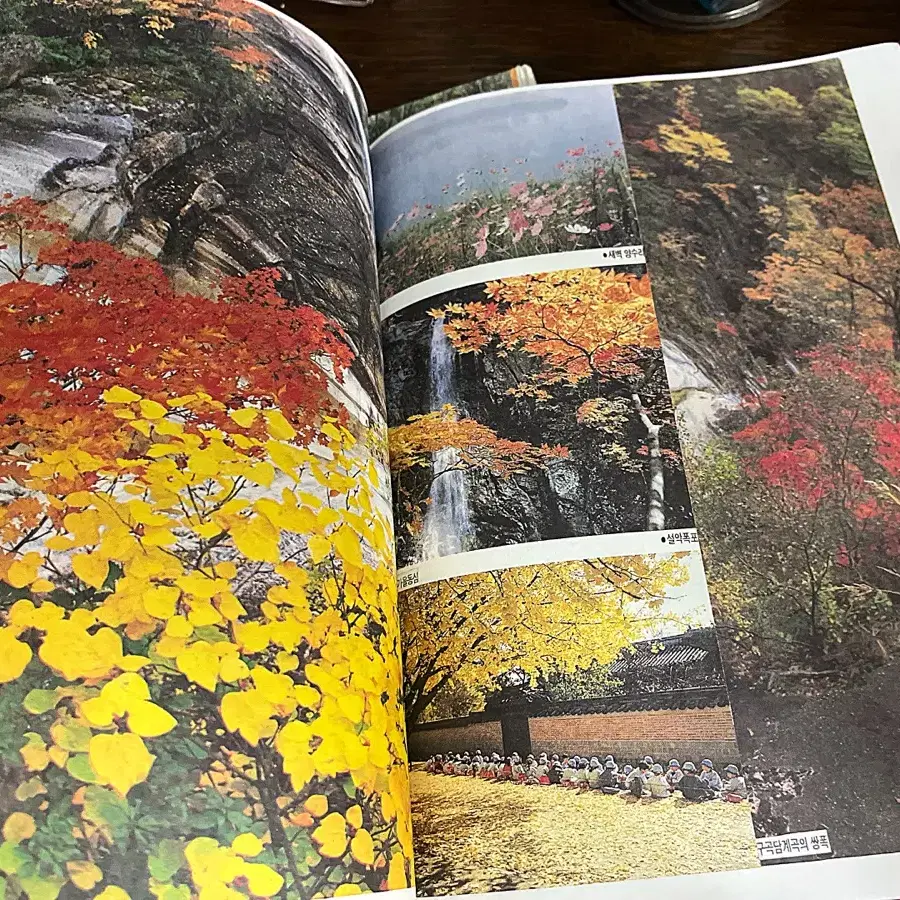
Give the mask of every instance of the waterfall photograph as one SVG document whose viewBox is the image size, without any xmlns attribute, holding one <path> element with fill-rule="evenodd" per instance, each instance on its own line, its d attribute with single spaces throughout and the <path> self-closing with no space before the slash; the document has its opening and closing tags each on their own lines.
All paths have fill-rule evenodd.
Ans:
<svg viewBox="0 0 900 900">
<path fill-rule="evenodd" d="M 685 484 L 680 448 L 648 279 L 642 266 L 615 269 L 587 268 L 516 277 L 456 289 L 413 304 L 388 318 L 383 332 L 398 563 L 401 567 L 477 549 L 559 538 L 692 527 L 692 514 Z"/>
</svg>

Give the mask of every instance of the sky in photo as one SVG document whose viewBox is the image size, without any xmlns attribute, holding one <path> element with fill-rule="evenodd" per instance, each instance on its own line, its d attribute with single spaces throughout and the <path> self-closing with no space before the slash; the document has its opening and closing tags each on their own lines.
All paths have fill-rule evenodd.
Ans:
<svg viewBox="0 0 900 900">
<path fill-rule="evenodd" d="M 459 199 L 460 186 L 477 189 L 499 183 L 505 185 L 525 180 L 527 171 L 542 182 L 560 177 L 559 162 L 572 161 L 566 151 L 581 147 L 607 154 L 622 147 L 622 137 L 612 87 L 605 84 L 578 84 L 569 86 L 522 88 L 479 95 L 439 107 L 400 124 L 378 141 L 371 150 L 377 230 L 379 237 L 415 204 L 450 205 Z"/>
</svg>

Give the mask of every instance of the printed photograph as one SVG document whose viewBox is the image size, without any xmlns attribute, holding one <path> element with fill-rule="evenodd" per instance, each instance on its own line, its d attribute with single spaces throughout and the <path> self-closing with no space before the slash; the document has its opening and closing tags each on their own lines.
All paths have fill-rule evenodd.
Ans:
<svg viewBox="0 0 900 900">
<path fill-rule="evenodd" d="M 641 244 L 612 88 L 596 85 L 509 90 L 440 108 L 400 126 L 373 146 L 372 158 L 382 299 L 429 278 L 482 263 L 562 251 Z"/>
<path fill-rule="evenodd" d="M 365 137 L 350 83 L 328 49 L 282 15 L 247 2 L 12 2 L 0 11 L 0 399 L 0 892 L 16 900 L 177 900 L 341 896 L 410 886 L 412 846 L 377 313 L 377 295 L 366 188 Z"/>
<path fill-rule="evenodd" d="M 740 761 L 700 554 L 694 551 L 524 566 L 458 577 L 408 590 L 400 594 L 417 886 L 420 894 L 439 896 L 618 881 L 757 867 L 751 792 Z"/>
<path fill-rule="evenodd" d="M 588 268 L 517 277 L 457 289 L 415 304 L 388 318 L 383 327 L 398 566 L 403 566 L 477 549 L 556 538 L 692 527 L 692 518 L 649 284 L 643 267 L 611 269 Z"/>
<path fill-rule="evenodd" d="M 704 80 L 621 85 L 617 92 L 641 219 L 698 530 L 701 534 L 743 759 L 753 761 L 759 806 L 754 820 L 759 837 L 826 828 L 837 857 L 900 851 L 900 795 L 892 780 L 900 722 L 900 606 L 900 531 L 900 368 L 900 249 L 841 64 L 836 60 L 772 71 Z M 859 764 L 868 775 L 848 778 L 847 768 Z"/>
</svg>

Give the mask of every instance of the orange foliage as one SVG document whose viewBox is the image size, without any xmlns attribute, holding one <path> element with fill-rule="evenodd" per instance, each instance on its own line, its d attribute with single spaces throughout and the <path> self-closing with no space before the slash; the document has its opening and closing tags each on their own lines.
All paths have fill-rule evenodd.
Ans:
<svg viewBox="0 0 900 900">
<path fill-rule="evenodd" d="M 469 418 L 458 419 L 456 408 L 448 404 L 439 411 L 410 418 L 406 424 L 391 429 L 389 442 L 391 467 L 395 472 L 419 467 L 426 468 L 432 465 L 434 453 L 446 448 L 453 448 L 458 451 L 453 460 L 453 470 L 480 469 L 502 478 L 527 471 L 530 467 L 544 465 L 551 459 L 565 458 L 569 453 L 563 446 L 535 446 L 523 441 L 514 441 L 501 438 L 489 427 Z M 435 479 L 445 472 L 434 472 Z"/>
</svg>

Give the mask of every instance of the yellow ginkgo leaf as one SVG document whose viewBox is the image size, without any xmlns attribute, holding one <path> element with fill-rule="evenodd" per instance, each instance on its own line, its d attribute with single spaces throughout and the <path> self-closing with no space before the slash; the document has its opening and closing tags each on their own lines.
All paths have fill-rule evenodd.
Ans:
<svg viewBox="0 0 900 900">
<path fill-rule="evenodd" d="M 100 783 L 108 785 L 124 796 L 136 785 L 145 781 L 149 774 L 155 758 L 147 749 L 139 735 L 132 733 L 98 734 L 91 738 L 89 749 L 89 762 Z"/>
<path fill-rule="evenodd" d="M 21 558 L 13 562 L 8 569 L 5 579 L 13 588 L 21 588 L 30 585 L 37 577 L 38 570 L 42 562 L 42 558 L 39 553 L 32 551 L 27 553 Z"/>
<path fill-rule="evenodd" d="M 165 634 L 173 638 L 187 638 L 191 636 L 194 629 L 190 622 L 184 616 L 178 615 L 168 619 L 165 629 Z"/>
<path fill-rule="evenodd" d="M 267 429 L 270 435 L 277 440 L 290 441 L 297 433 L 284 416 L 279 410 L 266 410 L 264 414 L 266 419 Z"/>
<path fill-rule="evenodd" d="M 88 891 L 94 888 L 96 884 L 102 881 L 103 875 L 102 870 L 94 863 L 88 860 L 74 860 L 66 863 L 66 868 L 70 881 L 82 891 Z"/>
<path fill-rule="evenodd" d="M 279 651 L 276 657 L 276 665 L 280 672 L 286 672 L 294 670 L 299 666 L 299 657 L 295 654 L 289 653 L 286 651 Z"/>
<path fill-rule="evenodd" d="M 167 620 L 175 614 L 176 605 L 181 595 L 181 591 L 177 587 L 162 585 L 155 585 L 144 590 L 142 597 L 144 608 L 148 614 L 158 619 Z"/>
<path fill-rule="evenodd" d="M 55 586 L 53 582 L 45 578 L 38 578 L 31 583 L 31 590 L 36 593 L 46 593 L 54 590 Z"/>
<path fill-rule="evenodd" d="M 87 584 L 97 589 L 101 588 L 107 577 L 109 565 L 107 560 L 99 557 L 96 553 L 86 553 L 72 557 L 72 568 L 77 577 Z"/>
<path fill-rule="evenodd" d="M 309 537 L 307 544 L 312 563 L 316 564 L 322 560 L 331 550 L 331 543 L 329 539 L 320 535 L 313 535 Z"/>
<path fill-rule="evenodd" d="M 141 415 L 146 419 L 154 420 L 163 418 L 167 412 L 166 407 L 155 401 L 147 399 L 142 399 L 139 404 Z"/>
<path fill-rule="evenodd" d="M 32 816 L 24 812 L 18 811 L 9 815 L 5 821 L 2 830 L 3 839 L 13 844 L 17 844 L 32 837 L 35 834 L 36 828 L 35 822 Z"/>
<path fill-rule="evenodd" d="M 312 838 L 318 845 L 319 852 L 323 857 L 337 858 L 342 857 L 347 848 L 346 822 L 340 813 L 334 812 L 326 816 L 312 834 Z"/>
<path fill-rule="evenodd" d="M 210 644 L 204 641 L 196 641 L 176 656 L 176 666 L 188 679 L 210 691 L 214 691 L 218 678 L 219 658 Z"/>
<path fill-rule="evenodd" d="M 94 897 L 93 900 L 131 900 L 129 894 L 123 889 L 114 885 L 109 885 L 101 892 Z"/>
<path fill-rule="evenodd" d="M 369 832 L 365 829 L 360 829 L 352 839 L 350 843 L 350 848 L 353 858 L 362 865 L 369 866 L 373 865 L 375 857 L 374 842 Z"/>
<path fill-rule="evenodd" d="M 247 881 L 247 885 L 251 894 L 257 897 L 272 897 L 280 891 L 284 884 L 284 879 L 278 872 L 263 863 L 248 863 L 243 868 L 243 873 Z"/>
<path fill-rule="evenodd" d="M 387 890 L 399 890 L 407 887 L 408 883 L 404 858 L 400 853 L 395 852 L 392 857 L 389 865 L 387 881 Z"/>
<path fill-rule="evenodd" d="M 240 409 L 230 411 L 229 415 L 232 420 L 242 428 L 249 428 L 256 419 L 259 413 L 258 409 L 251 407 L 244 407 Z"/>
<path fill-rule="evenodd" d="M 16 639 L 14 631 L 10 628 L 0 628 L 0 683 L 7 683 L 18 679 L 22 674 L 32 658 L 32 652 L 29 646 L 23 642 Z"/>
<path fill-rule="evenodd" d="M 359 884 L 349 883 L 345 883 L 336 888 L 333 894 L 334 897 L 355 896 L 363 893 L 361 886 Z"/>
<path fill-rule="evenodd" d="M 236 837 L 232 842 L 231 847 L 234 852 L 245 858 L 251 858 L 257 856 L 263 851 L 264 847 L 260 839 L 255 835 L 251 833 L 244 833 Z"/>
<path fill-rule="evenodd" d="M 219 671 L 219 676 L 223 682 L 233 683 L 249 677 L 250 671 L 245 662 L 238 655 L 229 655 L 222 659 Z"/>
<path fill-rule="evenodd" d="M 363 562 L 360 539 L 354 531 L 347 525 L 341 525 L 331 536 L 332 543 L 339 556 L 346 562 L 356 566 L 362 566 Z"/>
<path fill-rule="evenodd" d="M 362 827 L 363 816 L 361 807 L 358 805 L 354 805 L 347 810 L 344 815 L 347 821 L 353 828 L 358 829 Z"/>
<path fill-rule="evenodd" d="M 313 794 L 308 797 L 304 803 L 304 809 L 317 818 L 323 817 L 328 812 L 328 800 L 326 796 L 321 794 Z"/>
<path fill-rule="evenodd" d="M 281 558 L 279 547 L 279 532 L 264 516 L 256 516 L 247 522 L 242 522 L 232 529 L 232 538 L 237 549 L 249 559 L 255 561 L 275 563 L 280 562 Z"/>
<path fill-rule="evenodd" d="M 81 702 L 80 707 L 81 715 L 92 725 L 99 728 L 107 727 L 111 725 L 116 714 L 115 706 L 106 698 L 102 696 L 98 696 L 87 699 Z"/>
<path fill-rule="evenodd" d="M 274 712 L 274 707 L 261 694 L 258 690 L 239 690 L 227 693 L 223 696 L 220 708 L 223 722 L 229 731 L 240 733 L 252 746 L 257 746 L 261 738 L 271 736 L 276 731 L 277 723 L 271 717 Z"/>
<path fill-rule="evenodd" d="M 101 398 L 106 402 L 112 404 L 123 404 L 135 402 L 141 399 L 139 395 L 128 389 L 120 386 L 116 386 L 104 391 Z"/>
<path fill-rule="evenodd" d="M 128 711 L 128 727 L 134 733 L 143 737 L 156 737 L 169 732 L 177 725 L 176 719 L 166 710 L 154 703 L 142 699 L 131 704 Z"/>
</svg>

